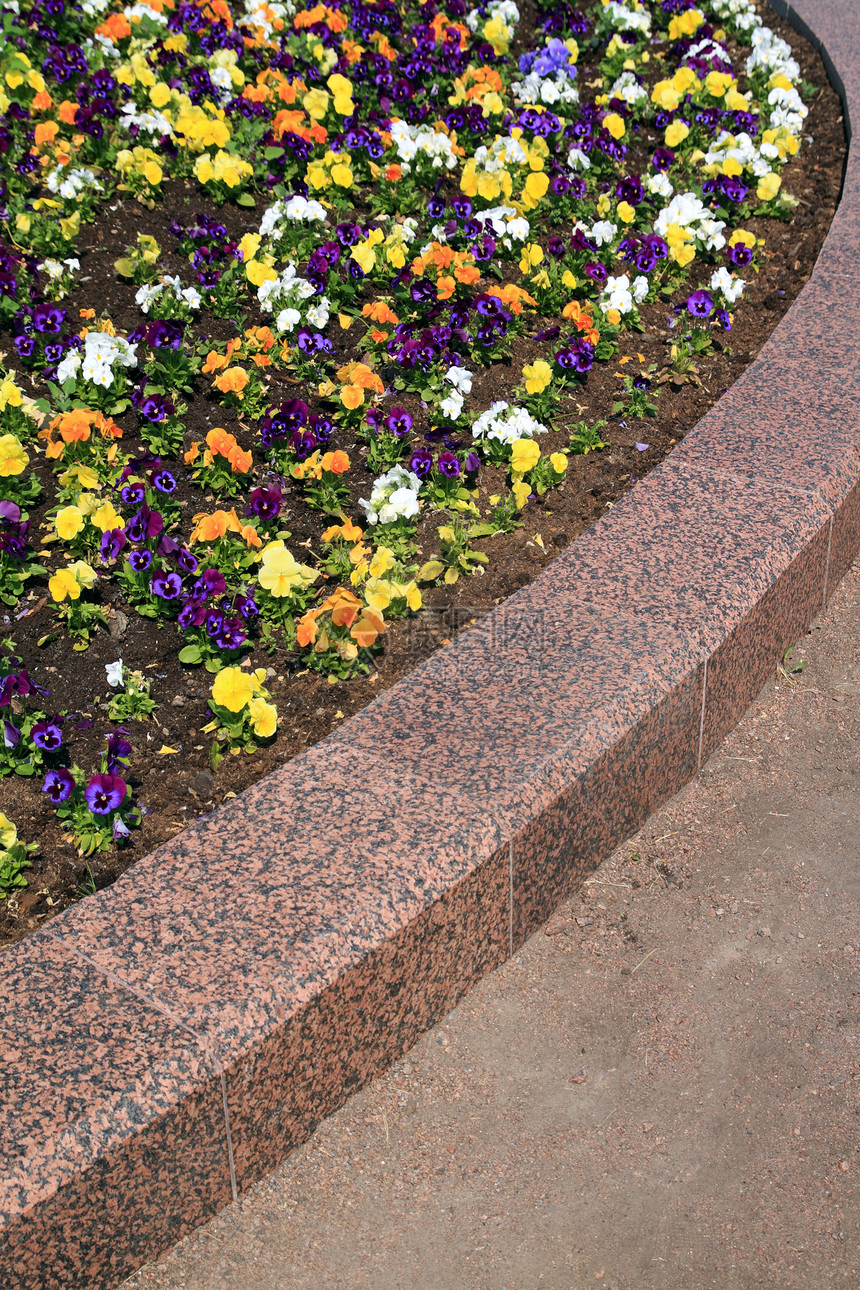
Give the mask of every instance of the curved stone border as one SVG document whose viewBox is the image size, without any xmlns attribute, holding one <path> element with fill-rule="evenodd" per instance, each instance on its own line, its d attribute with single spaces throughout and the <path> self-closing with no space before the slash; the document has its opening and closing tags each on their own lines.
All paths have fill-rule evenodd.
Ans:
<svg viewBox="0 0 860 1290">
<path fill-rule="evenodd" d="M 402 1052 L 477 980 L 515 951 L 589 870 L 696 773 L 827 599 L 860 543 L 860 152 L 849 150 L 842 201 L 809 283 L 755 362 L 669 458 L 523 590 L 318 745 L 143 860 L 111 888 L 70 909 L 1 959 L 6 1009 L 2 1024 L 4 1173 L 0 1185 L 0 1283 L 14 1290 L 111 1286 L 216 1212 L 307 1137 L 319 1121 Z M 860 26 L 851 0 L 802 0 L 798 11 L 781 10 L 831 55 L 832 74 L 849 112 L 860 112 Z"/>
</svg>

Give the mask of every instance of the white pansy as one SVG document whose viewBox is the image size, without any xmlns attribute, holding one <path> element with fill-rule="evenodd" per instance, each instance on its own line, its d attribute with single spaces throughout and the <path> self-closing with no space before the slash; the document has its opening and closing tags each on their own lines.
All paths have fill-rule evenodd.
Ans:
<svg viewBox="0 0 860 1290">
<path fill-rule="evenodd" d="M 674 189 L 667 175 L 662 171 L 648 177 L 644 182 L 644 186 L 647 192 L 652 195 L 658 195 L 666 199 L 671 198 Z"/>
<path fill-rule="evenodd" d="M 735 303 L 743 293 L 745 286 L 745 280 L 730 274 L 725 267 L 721 267 L 712 274 L 710 282 L 711 289 L 720 292 L 728 303 Z"/>
<path fill-rule="evenodd" d="M 461 394 L 465 395 L 471 393 L 473 378 L 473 374 L 467 369 L 461 366 L 451 365 L 444 375 L 444 379 L 456 388 Z"/>
<path fill-rule="evenodd" d="M 434 168 L 452 170 L 456 168 L 458 162 L 450 137 L 428 125 L 411 125 L 401 120 L 392 121 L 390 129 L 392 142 L 404 173 L 410 173 L 411 164 L 419 154 L 425 156 L 431 163 Z"/>
<path fill-rule="evenodd" d="M 282 3 L 278 0 L 244 0 L 244 6 L 246 17 L 245 22 L 249 27 L 258 29 L 260 33 L 267 41 L 271 39 L 273 35 L 277 38 L 283 29 L 283 19 L 290 17 L 296 13 L 296 7 L 292 0 Z"/>
<path fill-rule="evenodd" d="M 86 190 L 103 191 L 103 187 L 90 169 L 78 167 L 68 170 L 64 164 L 54 170 L 46 177 L 45 184 L 49 191 L 60 196 L 65 200 L 73 200 Z"/>
<path fill-rule="evenodd" d="M 279 332 L 292 331 L 301 321 L 301 315 L 298 310 L 291 308 L 286 308 L 279 312 L 276 319 L 276 327 Z"/>
<path fill-rule="evenodd" d="M 281 227 L 284 220 L 294 223 L 305 222 L 325 222 L 327 215 L 325 208 L 316 200 L 309 200 L 297 194 L 286 201 L 277 201 L 264 212 L 258 231 L 263 238 L 274 234 L 279 237 L 285 230 Z"/>
<path fill-rule="evenodd" d="M 456 421 L 460 416 L 463 410 L 464 404 L 464 398 L 458 389 L 454 389 L 440 403 L 440 411 L 445 418 L 452 421 Z"/>
<path fill-rule="evenodd" d="M 617 225 L 607 220 L 599 220 L 593 224 L 587 235 L 595 241 L 599 247 L 610 244 L 617 233 Z"/>
<path fill-rule="evenodd" d="M 77 376 L 81 368 L 81 359 L 80 354 L 74 350 L 66 354 L 57 367 L 57 376 L 58 382 L 62 385 L 68 380 Z"/>
<path fill-rule="evenodd" d="M 148 313 L 152 304 L 163 291 L 163 284 L 144 284 L 138 290 L 135 295 L 135 302 L 144 314 Z"/>
<path fill-rule="evenodd" d="M 358 505 L 363 510 L 370 525 L 374 526 L 378 523 L 392 523 L 401 518 L 411 518 L 419 512 L 418 494 L 421 487 L 421 481 L 416 474 L 397 464 L 385 474 L 375 480 L 372 487 L 370 499 L 360 499 Z"/>
<path fill-rule="evenodd" d="M 633 300 L 638 304 L 645 300 L 647 296 L 649 288 L 649 281 L 646 275 L 638 275 L 634 280 L 632 287 L 632 292 Z"/>
<path fill-rule="evenodd" d="M 220 98 L 222 102 L 226 102 L 234 96 L 234 91 L 233 80 L 227 67 L 216 67 L 210 71 L 210 78 L 212 82 L 216 87 Z"/>
<path fill-rule="evenodd" d="M 705 219 L 700 222 L 698 236 L 704 243 L 706 249 L 710 251 L 722 249 L 725 245 L 725 239 L 723 232 L 725 225 L 724 221 L 709 219 Z"/>
<path fill-rule="evenodd" d="M 157 11 L 145 3 L 138 3 L 123 8 L 123 15 L 132 23 L 138 26 L 142 19 L 146 19 L 158 25 L 166 26 L 168 21 L 167 16 Z"/>
<path fill-rule="evenodd" d="M 328 300 L 324 297 L 320 297 L 317 303 L 308 307 L 306 314 L 307 320 L 311 326 L 321 330 L 326 326 L 329 320 L 330 313 Z"/>
<path fill-rule="evenodd" d="M 527 410 L 510 405 L 504 401 L 497 401 L 477 418 L 472 426 L 472 437 L 477 440 L 495 440 L 505 444 L 512 444 L 517 438 L 532 438 L 547 431 L 547 427 L 535 420 Z"/>
<path fill-rule="evenodd" d="M 169 137 L 172 133 L 171 123 L 162 112 L 156 110 L 139 112 L 134 102 L 128 102 L 123 106 L 121 116 L 117 118 L 117 123 L 129 131 L 133 125 L 140 131 L 150 134 Z"/>
<path fill-rule="evenodd" d="M 110 686 L 115 688 L 124 686 L 123 677 L 123 663 L 121 658 L 115 662 L 105 664 L 107 682 Z"/>
<path fill-rule="evenodd" d="M 329 300 L 323 295 L 317 296 L 312 284 L 297 274 L 295 264 L 288 263 L 277 279 L 264 281 L 258 288 L 257 297 L 261 307 L 266 312 L 271 313 L 278 307 L 276 326 L 279 331 L 292 330 L 304 317 L 314 326 L 321 329 L 328 323 L 331 308 Z M 312 302 L 301 310 L 304 301 Z"/>
<path fill-rule="evenodd" d="M 631 105 L 648 98 L 648 92 L 640 83 L 634 71 L 626 70 L 616 79 L 609 92 L 609 99 L 618 98 Z"/>
<path fill-rule="evenodd" d="M 202 298 L 196 288 L 191 287 L 183 288 L 180 278 L 176 276 L 166 276 L 161 283 L 153 284 L 145 284 L 139 288 L 135 296 L 135 301 L 144 314 L 148 314 L 155 300 L 165 293 L 174 299 L 179 305 L 183 303 L 193 310 L 201 308 Z"/>
<path fill-rule="evenodd" d="M 604 13 L 608 18 L 612 27 L 617 31 L 636 30 L 649 35 L 651 27 L 651 15 L 643 6 L 636 9 L 630 8 L 614 0 L 610 0 L 610 3 L 605 6 Z"/>
<path fill-rule="evenodd" d="M 572 147 L 569 151 L 567 157 L 567 165 L 572 169 L 580 169 L 587 170 L 591 168 L 591 161 L 587 154 L 581 149 L 577 147 Z"/>
</svg>

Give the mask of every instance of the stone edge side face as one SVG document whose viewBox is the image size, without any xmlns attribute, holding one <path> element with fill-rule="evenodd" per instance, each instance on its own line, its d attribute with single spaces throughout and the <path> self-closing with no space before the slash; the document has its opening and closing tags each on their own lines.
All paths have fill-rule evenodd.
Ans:
<svg viewBox="0 0 860 1290">
<path fill-rule="evenodd" d="M 591 868 L 694 774 L 740 717 L 780 658 L 820 611 L 860 547 L 860 154 L 850 147 L 841 204 L 811 279 L 754 364 L 665 462 L 530 585 L 317 746 L 145 859 L 109 890 L 75 907 L 3 957 L 7 1007 L 0 1025 L 4 1078 L 0 1188 L 0 1283 L 21 1290 L 107 1289 L 211 1216 L 308 1136 L 319 1121 L 404 1051 L 475 982 L 515 951 Z M 820 47 L 849 115 L 860 112 L 860 27 L 850 0 L 775 5 Z"/>
</svg>

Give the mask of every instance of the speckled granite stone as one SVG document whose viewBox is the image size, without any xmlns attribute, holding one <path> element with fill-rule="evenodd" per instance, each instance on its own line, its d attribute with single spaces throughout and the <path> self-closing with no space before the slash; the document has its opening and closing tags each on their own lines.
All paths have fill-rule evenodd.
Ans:
<svg viewBox="0 0 860 1290">
<path fill-rule="evenodd" d="M 3 1014 L 0 1023 L 3 1116 L 0 1120 L 0 1284 L 7 1290 L 92 1290 L 117 1284 L 145 1259 L 165 1249 L 228 1203 L 232 1195 L 220 1076 L 194 1037 L 150 1005 L 96 971 L 82 959 L 43 934 L 34 936 L 3 957 Z"/>
<path fill-rule="evenodd" d="M 320 1118 L 407 1047 L 428 1023 L 509 951 L 508 850 L 496 821 L 444 789 L 376 764 L 369 750 L 318 745 L 207 818 L 187 828 L 112 887 L 76 906 L 52 925 L 53 934 L 188 1026 L 224 1066 L 238 1184 L 240 1188 L 306 1136 Z M 313 1052 L 313 1078 L 302 1054 L 307 1043 L 309 1005 L 330 1038 Z M 178 889 L 195 893 L 191 901 L 176 900 Z M 274 1131 L 282 1115 L 283 1134 Z"/>
<path fill-rule="evenodd" d="M 534 930 L 591 867 L 696 772 L 839 581 L 860 545 L 860 157 L 856 142 L 849 153 L 843 199 L 810 280 L 750 369 L 666 460 L 538 578 L 320 744 L 144 859 L 112 888 L 75 907 L 3 959 L 10 1009 L 0 1028 L 5 1065 L 0 1286 L 22 1290 L 108 1287 L 195 1225 L 277 1162 L 354 1089 L 366 1082 Z M 801 0 L 795 10 L 828 49 L 855 122 L 860 114 L 860 22 L 847 0 Z"/>
</svg>

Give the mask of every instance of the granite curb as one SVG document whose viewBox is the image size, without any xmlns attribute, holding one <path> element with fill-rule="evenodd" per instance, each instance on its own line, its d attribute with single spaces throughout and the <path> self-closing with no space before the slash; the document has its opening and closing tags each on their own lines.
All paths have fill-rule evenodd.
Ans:
<svg viewBox="0 0 860 1290">
<path fill-rule="evenodd" d="M 860 544 L 860 149 L 849 147 L 842 199 L 810 280 L 755 362 L 674 452 L 537 579 L 318 744 L 139 862 L 111 888 L 75 906 L 4 956 L 4 1166 L 0 1186 L 0 1282 L 14 1290 L 112 1286 L 196 1227 L 272 1168 L 350 1095 L 400 1055 L 477 981 L 511 955 L 589 871 L 699 770 L 833 592 Z M 860 23 L 847 0 L 807 0 L 777 8 L 821 49 L 848 116 L 860 110 Z"/>
</svg>

